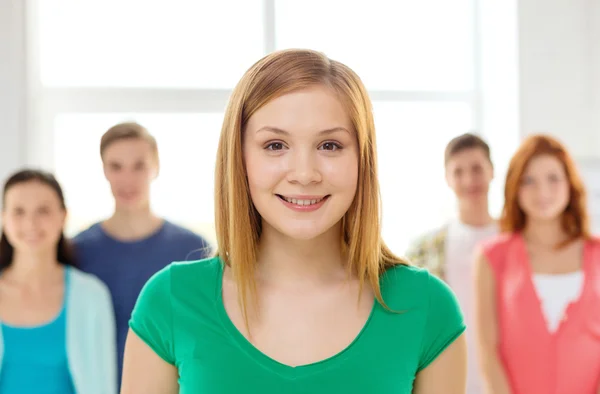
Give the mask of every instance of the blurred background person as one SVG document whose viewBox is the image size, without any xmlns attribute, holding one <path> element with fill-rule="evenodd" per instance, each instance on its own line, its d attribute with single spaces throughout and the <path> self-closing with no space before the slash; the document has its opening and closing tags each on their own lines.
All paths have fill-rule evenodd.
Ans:
<svg viewBox="0 0 600 394">
<path fill-rule="evenodd" d="M 206 240 L 193 232 L 156 215 L 151 208 L 150 195 L 151 183 L 157 177 L 159 170 L 159 158 L 156 140 L 145 128 L 136 123 L 122 123 L 110 128 L 102 137 L 100 144 L 100 153 L 106 178 L 110 185 L 115 207 L 113 215 L 107 219 L 93 225 L 76 236 L 74 242 L 81 269 L 97 276 L 106 283 L 112 295 L 116 316 L 118 367 L 121 371 L 123 351 L 130 315 L 141 288 L 151 276 L 171 262 L 206 257 L 210 252 L 210 246 Z"/>
<path fill-rule="evenodd" d="M 61 187 L 51 174 L 34 170 L 23 170 L 14 174 L 6 181 L 3 192 L 2 233 L 0 244 L 0 394 L 115 394 L 117 390 L 114 314 L 108 289 L 99 279 L 78 270 L 69 245 L 62 232 L 67 214 Z"/>
<path fill-rule="evenodd" d="M 409 246 L 406 255 L 409 260 L 418 266 L 426 268 L 449 284 L 458 298 L 468 326 L 466 335 L 469 349 L 469 363 L 467 385 L 467 394 L 478 394 L 482 392 L 481 378 L 477 361 L 476 338 L 473 326 L 473 304 L 474 294 L 472 290 L 473 262 L 474 251 L 479 243 L 497 234 L 498 230 L 497 224 L 490 214 L 488 197 L 489 189 L 494 174 L 489 145 L 480 137 L 469 132 L 453 138 L 446 146 L 444 158 L 446 182 L 454 194 L 458 204 L 458 216 L 444 224 L 439 228 L 420 236 Z"/>
<path fill-rule="evenodd" d="M 562 144 L 554 138 L 543 135 L 533 135 L 524 141 L 510 162 L 505 185 L 505 203 L 500 222 L 502 233 L 495 239 L 486 243 L 477 258 L 475 282 L 477 294 L 476 309 L 481 367 L 486 379 L 487 393 L 502 394 L 572 393 L 593 394 L 600 390 L 600 294 L 600 241 L 590 236 L 585 190 L 573 160 Z"/>
</svg>

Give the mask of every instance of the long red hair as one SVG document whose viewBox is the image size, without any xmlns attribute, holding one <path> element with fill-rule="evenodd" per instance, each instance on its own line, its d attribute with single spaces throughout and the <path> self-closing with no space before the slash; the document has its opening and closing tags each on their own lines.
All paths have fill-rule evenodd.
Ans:
<svg viewBox="0 0 600 394">
<path fill-rule="evenodd" d="M 568 239 L 563 245 L 580 238 L 586 239 L 590 237 L 589 220 L 587 210 L 586 191 L 573 159 L 564 146 L 556 139 L 546 135 L 531 135 L 524 140 L 510 161 L 505 184 L 505 200 L 500 222 L 501 230 L 507 232 L 517 232 L 524 229 L 526 222 L 526 216 L 518 202 L 518 195 L 525 170 L 532 158 L 542 155 L 550 155 L 556 158 L 563 164 L 570 187 L 570 200 L 561 218 L 563 229 L 568 235 Z"/>
</svg>

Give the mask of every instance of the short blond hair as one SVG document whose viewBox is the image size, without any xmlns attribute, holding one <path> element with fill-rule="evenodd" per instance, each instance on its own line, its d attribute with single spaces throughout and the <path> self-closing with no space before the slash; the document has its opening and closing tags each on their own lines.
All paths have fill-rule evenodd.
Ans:
<svg viewBox="0 0 600 394">
<path fill-rule="evenodd" d="M 147 129 L 141 125 L 135 122 L 125 122 L 116 125 L 107 130 L 102 136 L 100 144 L 100 153 L 101 158 L 108 147 L 118 141 L 133 139 L 142 140 L 148 142 L 157 159 L 158 159 L 158 146 L 155 137 L 151 135 Z"/>
</svg>

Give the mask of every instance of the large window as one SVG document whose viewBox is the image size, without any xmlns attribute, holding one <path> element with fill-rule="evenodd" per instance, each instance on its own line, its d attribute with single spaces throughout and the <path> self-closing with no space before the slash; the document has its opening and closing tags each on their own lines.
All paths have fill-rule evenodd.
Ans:
<svg viewBox="0 0 600 394">
<path fill-rule="evenodd" d="M 134 119 L 149 128 L 157 140 L 161 162 L 160 174 L 153 186 L 153 207 L 157 213 L 210 237 L 213 235 L 214 206 L 213 189 L 214 178 L 213 171 L 220 128 L 223 113 L 179 114 L 167 113 L 135 114 L 104 113 L 100 114 L 77 113 L 58 114 L 55 122 L 54 167 L 62 183 L 71 215 L 68 230 L 73 233 L 111 214 L 113 207 L 108 184 L 104 181 L 99 151 L 99 140 L 106 129 L 119 122 Z"/>
<path fill-rule="evenodd" d="M 191 0 L 170 0 L 166 2 L 138 0 L 38 0 L 41 73 L 42 82 L 49 87 L 159 87 L 191 89 L 231 88 L 247 68 L 265 53 L 264 32 L 264 9 L 262 0 L 225 0 L 213 1 Z"/>
<path fill-rule="evenodd" d="M 276 0 L 275 5 L 275 42 L 277 48 L 304 47 L 319 49 L 325 52 L 331 57 L 350 65 L 361 77 L 370 90 L 418 91 L 467 91 L 474 88 L 474 68 L 472 0 L 397 0 L 393 1 L 385 0 L 354 1 L 342 0 L 306 0 L 302 1 Z"/>
<path fill-rule="evenodd" d="M 103 177 L 98 148 L 100 135 L 110 126 L 125 119 L 141 122 L 158 138 L 162 169 L 152 191 L 154 207 L 160 214 L 213 238 L 213 176 L 217 142 L 227 97 L 244 70 L 265 54 L 276 49 L 299 47 L 317 49 L 353 68 L 363 78 L 373 100 L 377 133 L 381 188 L 383 197 L 384 239 L 395 252 L 403 253 L 408 241 L 419 233 L 442 223 L 452 212 L 453 200 L 443 180 L 443 148 L 451 136 L 479 127 L 478 79 L 474 32 L 476 25 L 473 0 L 322 1 L 256 0 L 225 1 L 173 0 L 167 3 L 136 0 L 38 0 L 33 19 L 37 66 L 41 91 L 41 120 L 37 126 L 38 140 L 53 147 L 44 149 L 40 164 L 54 169 L 64 186 L 70 209 L 69 233 L 73 234 L 111 213 L 112 205 L 108 187 Z"/>
</svg>

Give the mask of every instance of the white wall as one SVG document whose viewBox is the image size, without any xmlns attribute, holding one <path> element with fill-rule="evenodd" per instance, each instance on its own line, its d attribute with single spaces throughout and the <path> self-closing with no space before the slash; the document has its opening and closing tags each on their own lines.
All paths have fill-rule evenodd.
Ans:
<svg viewBox="0 0 600 394">
<path fill-rule="evenodd" d="M 537 132 L 549 132 L 559 137 L 576 157 L 600 157 L 600 81 L 599 77 L 600 59 L 600 0 L 520 0 L 518 10 L 519 42 L 519 77 L 520 121 L 521 135 Z"/>
<path fill-rule="evenodd" d="M 482 72 L 479 78 L 482 93 L 481 97 L 482 113 L 482 131 L 485 138 L 491 147 L 492 157 L 495 167 L 495 178 L 491 185 L 490 202 L 490 208 L 492 215 L 496 216 L 500 214 L 504 200 L 504 180 L 509 161 L 520 139 L 519 77 L 517 19 L 517 0 L 479 0 L 479 8 L 478 12 L 480 19 L 479 25 L 478 44 Z"/>
<path fill-rule="evenodd" d="M 600 0 L 519 0 L 518 14 L 519 34 L 519 104 L 521 136 L 540 131 L 552 133 L 563 141 L 577 161 L 586 185 L 593 232 L 600 233 Z"/>
<path fill-rule="evenodd" d="M 2 183 L 7 175 L 16 168 L 24 164 L 26 160 L 26 145 L 25 127 L 26 116 L 25 109 L 26 95 L 25 74 L 24 70 L 25 60 L 24 8 L 22 0 L 0 0 L 0 179 Z"/>
<path fill-rule="evenodd" d="M 594 92 L 593 99 L 593 105 L 592 110 L 594 115 L 592 123 L 593 125 L 593 131 L 600 141 L 600 0 L 591 0 L 590 15 L 592 22 L 592 36 L 589 45 L 592 56 L 592 79 Z M 597 155 L 600 155 L 600 144 L 596 144 L 597 150 L 596 148 Z"/>
<path fill-rule="evenodd" d="M 481 0 L 482 22 L 480 26 L 484 73 L 480 79 L 485 92 L 483 98 L 483 128 L 494 147 L 505 142 L 505 135 L 524 135 L 538 131 L 551 132 L 563 140 L 576 157 L 600 157 L 600 0 Z M 0 179 L 20 165 L 36 162 L 41 150 L 39 139 L 26 137 L 40 115 L 31 111 L 27 116 L 28 104 L 34 102 L 25 75 L 27 54 L 25 46 L 25 12 L 26 0 L 0 0 Z M 503 158 L 510 152 L 500 147 L 496 155 Z M 513 63 L 513 51 L 518 53 L 518 63 Z M 501 15 L 503 23 L 496 22 Z"/>
</svg>

